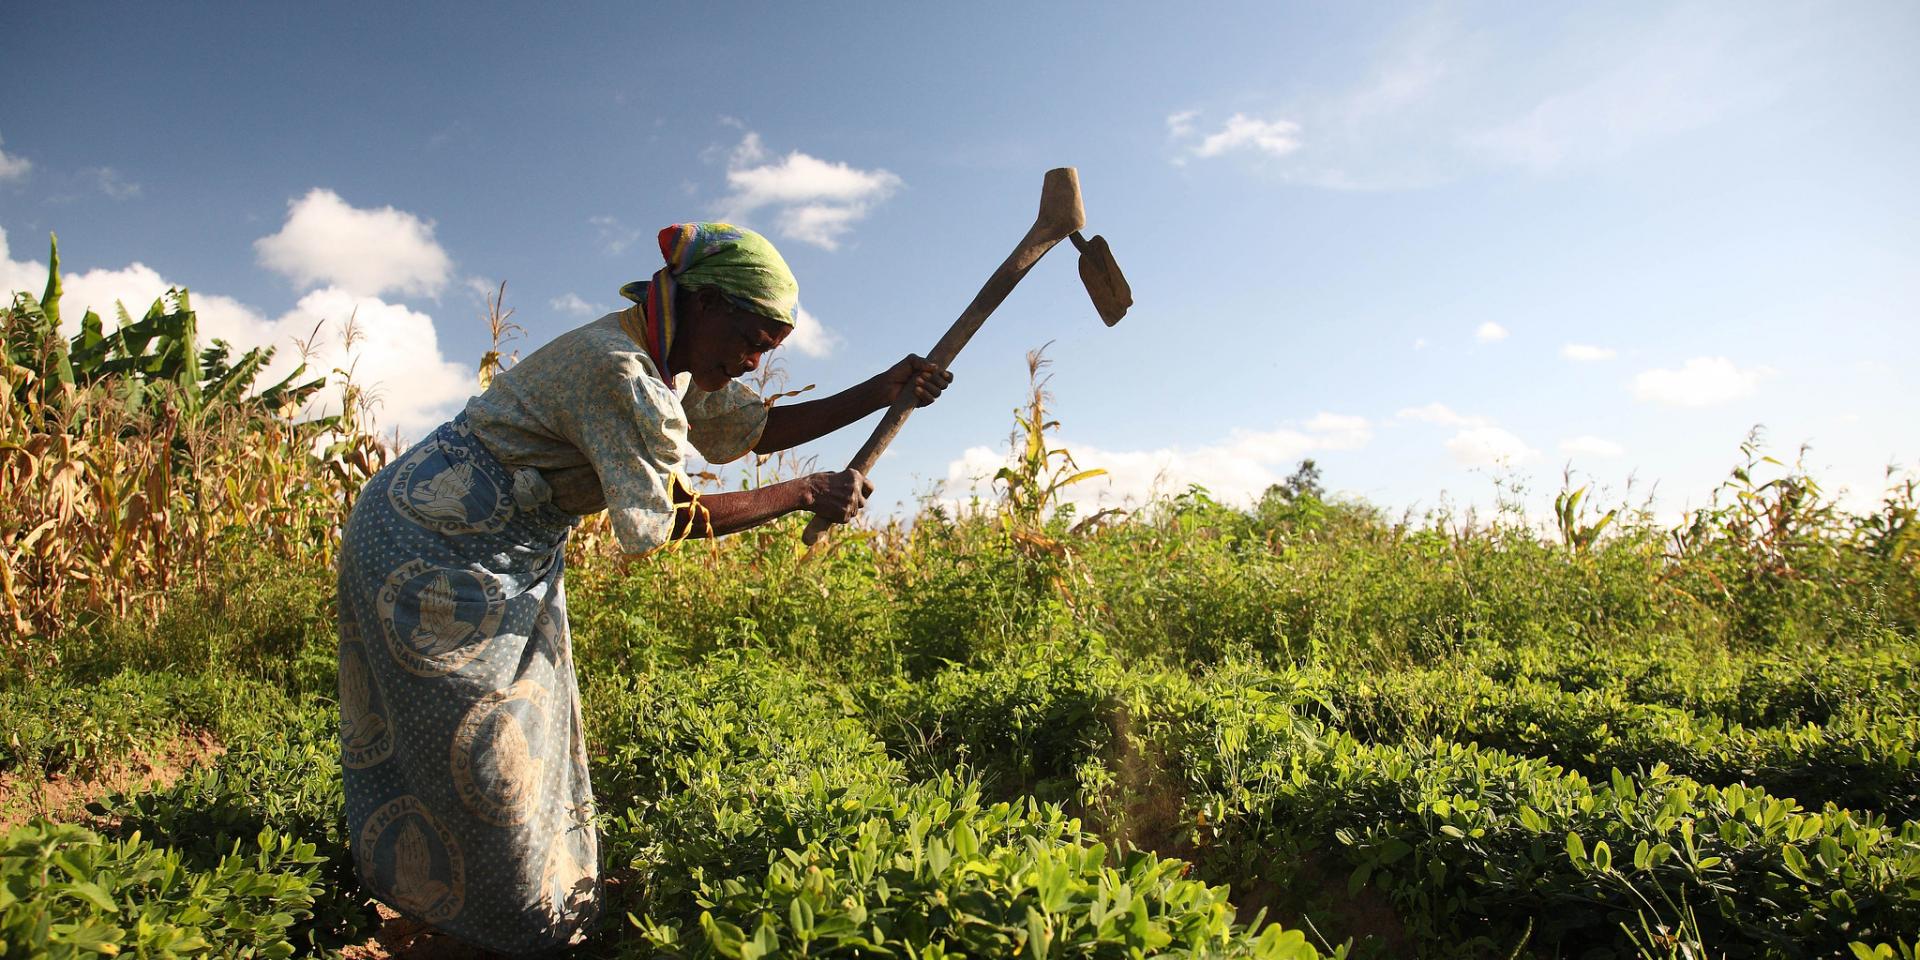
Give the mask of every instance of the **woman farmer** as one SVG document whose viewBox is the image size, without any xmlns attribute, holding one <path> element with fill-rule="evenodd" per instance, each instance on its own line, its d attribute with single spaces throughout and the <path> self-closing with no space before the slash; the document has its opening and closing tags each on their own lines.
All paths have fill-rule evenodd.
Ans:
<svg viewBox="0 0 1920 960">
<path fill-rule="evenodd" d="M 913 390 L 923 406 L 939 396 L 951 375 L 913 355 L 852 389 L 812 402 L 771 408 L 739 380 L 790 334 L 797 314 L 797 285 L 781 255 L 757 233 L 717 222 L 670 226 L 659 234 L 665 267 L 621 291 L 634 305 L 562 335 L 500 375 L 457 416 L 372 478 L 360 494 L 344 532 L 339 572 L 341 730 L 347 821 L 358 874 L 369 891 L 402 913 L 481 947 L 527 953 L 577 942 L 597 912 L 599 856 L 562 581 L 564 543 L 581 516 L 605 509 L 623 552 L 641 556 L 679 539 L 733 533 L 799 510 L 844 522 L 859 512 L 872 486 L 858 472 L 818 473 L 753 490 L 695 497 L 682 467 L 690 447 L 715 464 L 803 444 L 891 404 L 901 390 Z"/>
</svg>

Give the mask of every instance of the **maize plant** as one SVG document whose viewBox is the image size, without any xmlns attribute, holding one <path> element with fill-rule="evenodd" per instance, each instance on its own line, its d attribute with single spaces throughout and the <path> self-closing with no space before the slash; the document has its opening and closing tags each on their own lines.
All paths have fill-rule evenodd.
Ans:
<svg viewBox="0 0 1920 960">
<path fill-rule="evenodd" d="M 270 348 L 255 348 L 235 357 L 223 341 L 199 348 L 196 317 L 186 290 L 168 290 L 137 321 L 120 306 L 117 326 L 109 333 L 98 313 L 88 310 L 70 340 L 63 333 L 57 243 L 43 294 L 15 293 L 0 318 L 0 497 L 10 506 L 0 517 L 0 645 L 11 665 L 31 670 L 49 657 L 34 644 L 72 617 L 153 613 L 163 593 L 182 577 L 201 573 L 220 544 L 242 533 L 280 553 L 330 562 L 331 538 L 359 486 L 385 462 L 386 451 L 366 430 L 357 412 L 305 421 L 295 419 L 304 402 L 327 383 L 324 377 L 300 382 L 305 366 L 263 390 L 252 386 L 273 356 Z"/>
</svg>

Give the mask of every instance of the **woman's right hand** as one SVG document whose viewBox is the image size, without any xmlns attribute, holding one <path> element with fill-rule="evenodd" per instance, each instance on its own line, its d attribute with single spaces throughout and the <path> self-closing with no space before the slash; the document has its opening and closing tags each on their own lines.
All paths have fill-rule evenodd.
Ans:
<svg viewBox="0 0 1920 960">
<path fill-rule="evenodd" d="M 862 511 L 867 497 L 875 487 L 860 471 L 849 469 L 838 472 L 823 472 L 812 474 L 807 478 L 810 490 L 810 502 L 808 509 L 817 515 L 833 523 L 846 523 Z"/>
</svg>

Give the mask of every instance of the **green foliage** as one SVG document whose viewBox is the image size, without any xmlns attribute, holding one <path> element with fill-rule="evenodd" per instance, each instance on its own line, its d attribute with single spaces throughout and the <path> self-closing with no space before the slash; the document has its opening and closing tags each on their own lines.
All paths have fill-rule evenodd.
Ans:
<svg viewBox="0 0 1920 960">
<path fill-rule="evenodd" d="M 263 702 L 273 700 L 277 691 L 265 685 L 205 676 L 125 671 L 99 682 L 79 684 L 63 679 L 24 685 L 0 693 L 0 770 L 33 779 L 56 773 L 90 778 L 139 747 L 163 744 L 193 730 L 226 730 L 246 723 Z"/>
<path fill-rule="evenodd" d="M 1582 505 L 1589 488 L 1584 486 L 1577 490 L 1562 492 L 1556 496 L 1554 507 L 1556 525 L 1563 545 L 1570 551 L 1579 552 L 1589 551 L 1599 537 L 1620 513 L 1618 508 L 1609 511 L 1592 523 L 1585 523 Z"/>
<path fill-rule="evenodd" d="M 1004 656 L 978 667 L 954 666 L 917 683 L 898 683 L 878 693 L 874 712 L 886 718 L 881 724 L 887 740 L 915 756 L 917 771 L 927 776 L 965 762 L 975 768 L 1000 797 L 1032 795 L 1059 801 L 1074 792 L 1076 770 L 1112 738 L 1122 707 L 1116 695 L 1116 664 L 1093 648 L 1060 645 Z"/>
<path fill-rule="evenodd" d="M 51 241 L 49 279 L 40 299 L 16 292 L 9 307 L 0 313 L 0 326 L 8 361 L 40 371 L 41 379 L 63 387 L 84 388 L 110 381 L 127 413 L 137 412 L 156 397 L 171 402 L 190 420 L 219 410 L 245 410 L 262 416 L 302 402 L 326 384 L 324 378 L 295 383 L 306 369 L 303 363 L 280 382 L 254 393 L 251 388 L 273 355 L 273 348 L 255 348 L 230 360 L 231 346 L 217 339 L 203 351 L 197 343 L 197 320 L 186 289 L 171 289 L 156 300 L 137 321 L 118 303 L 119 321 L 112 333 L 105 332 L 102 318 L 90 308 L 82 317 L 79 332 L 69 339 L 61 335 L 59 258 L 56 238 Z"/>
<path fill-rule="evenodd" d="M 1920 719 L 1911 712 L 1912 702 L 1846 706 L 1823 716 L 1822 721 L 1753 727 L 1664 705 L 1635 702 L 1619 685 L 1570 691 L 1532 678 L 1499 681 L 1462 662 L 1377 676 L 1322 672 L 1310 680 L 1347 731 L 1374 740 L 1445 738 L 1534 755 L 1589 774 L 1604 775 L 1611 769 L 1640 770 L 1659 764 L 1700 781 L 1715 784 L 1749 783 L 1814 806 L 1831 801 L 1850 808 L 1878 810 L 1899 821 L 1920 816 Z"/>
<path fill-rule="evenodd" d="M 284 705 L 271 730 L 235 740 L 216 764 L 190 773 L 171 786 L 147 792 L 114 796 L 95 806 L 94 813 L 110 818 L 119 833 L 169 838 L 182 862 L 197 869 L 209 869 L 235 850 L 250 856 L 265 855 L 264 837 L 299 837 L 310 872 L 318 883 L 286 935 L 309 948 L 365 938 L 375 920 L 366 896 L 358 890 L 344 824 L 344 796 L 338 761 L 337 714 L 325 704 L 299 709 Z"/>
<path fill-rule="evenodd" d="M 998 502 L 952 515 L 930 502 L 913 523 L 837 537 L 825 551 L 796 550 L 798 518 L 626 564 L 576 536 L 566 580 L 610 899 L 596 955 L 1189 956 L 1904 957 L 1920 924 L 1919 598 L 1913 482 L 1896 483 L 1872 512 L 1854 514 L 1751 441 L 1718 501 L 1671 532 L 1625 510 L 1594 511 L 1585 488 L 1561 493 L 1549 540 L 1505 514 L 1490 526 L 1445 514 L 1398 518 L 1330 494 L 1312 460 L 1244 510 L 1195 488 L 1129 514 L 1079 518 L 1059 498 L 1084 472 L 1056 449 L 1038 362 Z M 182 293 L 106 335 L 96 317 L 63 336 L 57 269 L 42 297 L 18 296 L 6 317 L 4 496 L 60 511 L 0 522 L 6 613 L 45 634 L 46 670 L 0 682 L 0 767 L 15 779 L 89 774 L 171 736 L 217 737 L 227 752 L 174 782 L 93 805 L 107 835 L 34 824 L 0 843 L 2 954 L 87 936 L 174 938 L 174 951 L 324 953 L 365 939 L 375 919 L 352 874 L 338 773 L 330 547 L 344 504 L 378 459 L 313 461 L 299 428 L 193 434 L 193 457 L 238 451 L 217 474 L 173 471 L 173 414 L 228 406 L 231 423 L 265 356 L 194 349 L 194 316 Z M 84 509 L 75 490 L 112 494 Z"/>
<path fill-rule="evenodd" d="M 1138 852 L 1115 859 L 1054 807 L 1034 803 L 982 805 L 976 791 L 956 777 L 946 776 L 899 791 L 836 791 L 823 798 L 852 814 L 827 835 L 778 852 L 762 876 L 725 879 L 703 885 L 700 928 L 706 939 L 688 954 L 739 957 L 786 955 L 1054 956 L 1121 957 L 1152 955 L 1281 958 L 1318 958 L 1301 933 L 1270 925 L 1256 937 L 1237 924 L 1225 890 L 1185 878 L 1186 864 Z M 678 930 L 642 924 L 656 946 L 670 951 L 681 943 Z"/>
<path fill-rule="evenodd" d="M 1849 936 L 1890 937 L 1920 924 L 1920 823 L 1894 828 L 1881 817 L 1830 807 L 1812 813 L 1754 787 L 1707 787 L 1656 765 L 1637 778 L 1616 772 L 1598 783 L 1541 760 L 1444 741 L 1368 744 L 1336 732 L 1313 741 L 1286 744 L 1254 770 L 1254 784 L 1221 784 L 1207 802 L 1212 869 L 1242 872 L 1332 843 L 1352 867 L 1352 887 L 1374 886 L 1389 895 L 1412 932 L 1432 944 L 1472 955 L 1512 941 L 1528 923 L 1535 941 L 1568 949 L 1620 949 L 1619 928 L 1643 912 L 1661 914 L 1684 902 L 1702 906 L 1699 922 L 1711 943 L 1731 956 L 1812 956 L 1837 947 Z"/>
<path fill-rule="evenodd" d="M 1059 421 L 1050 418 L 1047 408 L 1052 398 L 1046 387 L 1050 376 L 1042 377 L 1041 372 L 1050 362 L 1045 359 L 1043 347 L 1027 354 L 1030 390 L 1027 404 L 1014 412 L 1016 427 L 1011 463 L 997 471 L 993 479 L 1001 491 L 1001 522 L 1010 530 L 1033 530 L 1039 527 L 1044 516 L 1057 503 L 1061 493 L 1068 486 L 1105 475 L 1102 468 L 1080 469 L 1069 450 L 1051 445 L 1047 434 L 1058 429 Z"/>
<path fill-rule="evenodd" d="M 145 957 L 289 957 L 297 952 L 287 930 L 310 914 L 319 879 L 313 847 L 265 830 L 252 839 L 253 853 L 230 852 L 202 870 L 189 866 L 178 852 L 158 847 L 135 834 L 115 842 L 78 826 L 32 823 L 0 836 L 0 956 L 57 958 L 107 956 L 123 953 Z"/>
</svg>

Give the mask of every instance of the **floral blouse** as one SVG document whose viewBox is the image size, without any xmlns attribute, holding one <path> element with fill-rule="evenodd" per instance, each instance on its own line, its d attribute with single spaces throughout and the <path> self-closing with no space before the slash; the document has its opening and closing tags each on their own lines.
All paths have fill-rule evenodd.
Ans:
<svg viewBox="0 0 1920 960">
<path fill-rule="evenodd" d="M 674 482 L 691 489 L 682 465 L 693 451 L 712 464 L 726 463 L 748 453 L 764 432 L 768 406 L 753 389 L 736 380 L 720 391 L 706 392 L 693 385 L 688 373 L 676 374 L 671 384 L 664 382 L 650 356 L 623 331 L 617 312 L 563 334 L 495 377 L 486 392 L 470 400 L 464 413 L 474 434 L 507 468 L 534 467 L 553 489 L 555 507 L 580 516 L 606 509 L 623 552 L 647 554 L 672 539 Z"/>
</svg>

